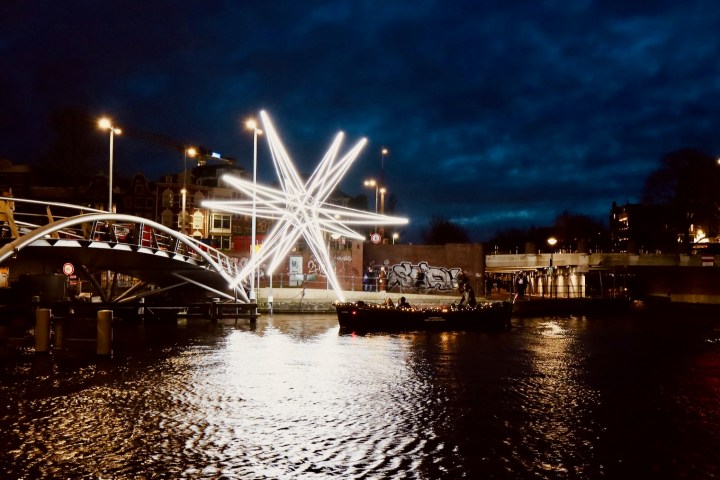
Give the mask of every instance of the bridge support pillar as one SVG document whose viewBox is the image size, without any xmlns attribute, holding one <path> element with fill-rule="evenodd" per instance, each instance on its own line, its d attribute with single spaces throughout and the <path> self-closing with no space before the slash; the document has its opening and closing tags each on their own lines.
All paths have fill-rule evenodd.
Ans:
<svg viewBox="0 0 720 480">
<path fill-rule="evenodd" d="M 253 304 L 251 304 L 250 311 L 250 322 L 251 324 L 255 324 L 257 319 L 258 313 L 258 306 L 257 301 Z"/>
<path fill-rule="evenodd" d="M 99 310 L 97 314 L 97 355 L 111 355 L 112 351 L 112 326 L 113 314 L 112 310 Z"/>
<path fill-rule="evenodd" d="M 35 353 L 46 353 L 49 351 L 50 339 L 50 327 L 51 309 L 39 308 L 36 310 L 35 333 L 34 331 L 35 339 Z"/>
</svg>

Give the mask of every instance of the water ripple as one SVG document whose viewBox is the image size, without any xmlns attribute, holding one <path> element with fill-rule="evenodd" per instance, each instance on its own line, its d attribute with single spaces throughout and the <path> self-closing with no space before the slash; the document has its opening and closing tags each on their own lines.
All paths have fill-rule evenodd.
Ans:
<svg viewBox="0 0 720 480">
<path fill-rule="evenodd" d="M 716 330 L 679 344 L 674 335 L 654 339 L 660 346 L 649 346 L 625 324 L 619 332 L 601 328 L 584 318 L 527 319 L 514 331 L 490 335 L 477 333 L 341 336 L 332 317 L 276 317 L 260 321 L 255 328 L 187 323 L 155 337 L 154 327 L 144 326 L 134 337 L 146 343 L 109 362 L 81 356 L 34 357 L 23 353 L 0 369 L 0 425 L 2 429 L 0 471 L 8 478 L 210 478 L 237 479 L 414 478 L 620 478 L 628 472 L 639 478 L 664 467 L 692 479 L 718 474 L 716 451 L 720 451 L 720 352 L 714 342 Z M 639 454 L 625 449 L 633 440 L 655 437 Z M 676 347 L 673 362 L 663 361 L 670 344 Z M 632 425 L 636 432 L 627 436 L 624 425 Z M 621 370 L 631 359 L 635 370 Z M 662 364 L 663 377 L 653 372 Z M 669 441 L 676 451 L 662 446 Z"/>
</svg>

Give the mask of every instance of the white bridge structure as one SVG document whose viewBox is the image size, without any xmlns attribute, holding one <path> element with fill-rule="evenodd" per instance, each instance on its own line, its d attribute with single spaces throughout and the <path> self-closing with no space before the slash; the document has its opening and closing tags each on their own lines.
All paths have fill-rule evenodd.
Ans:
<svg viewBox="0 0 720 480">
<path fill-rule="evenodd" d="M 0 271 L 11 281 L 24 274 L 62 274 L 64 265 L 70 265 L 80 280 L 93 284 L 93 293 L 101 297 L 102 303 L 109 304 L 132 303 L 148 297 L 164 294 L 172 290 L 200 289 L 205 296 L 238 303 L 250 303 L 245 291 L 238 284 L 239 265 L 231 257 L 193 238 L 154 221 L 130 215 L 113 213 L 73 204 L 48 202 L 3 196 L 0 200 Z M 128 289 L 116 289 L 118 274 L 127 275 L 137 280 Z M 104 274 L 106 281 L 104 287 L 100 280 Z"/>
</svg>

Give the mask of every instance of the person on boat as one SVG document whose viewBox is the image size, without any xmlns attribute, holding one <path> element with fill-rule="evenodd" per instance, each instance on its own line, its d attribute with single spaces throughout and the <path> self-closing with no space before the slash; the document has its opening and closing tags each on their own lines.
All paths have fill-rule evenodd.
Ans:
<svg viewBox="0 0 720 480">
<path fill-rule="evenodd" d="M 409 303 L 403 295 L 399 300 L 397 306 L 397 308 L 411 308 L 410 304 Z"/>
<path fill-rule="evenodd" d="M 463 290 L 462 297 L 459 303 L 459 306 L 463 306 L 476 307 L 477 303 L 474 291 L 469 282 L 464 284 Z"/>
<path fill-rule="evenodd" d="M 464 290 L 464 285 L 469 283 L 469 279 L 466 273 L 460 268 L 456 276 L 456 278 L 458 285 L 458 289 L 461 294 Z"/>
</svg>

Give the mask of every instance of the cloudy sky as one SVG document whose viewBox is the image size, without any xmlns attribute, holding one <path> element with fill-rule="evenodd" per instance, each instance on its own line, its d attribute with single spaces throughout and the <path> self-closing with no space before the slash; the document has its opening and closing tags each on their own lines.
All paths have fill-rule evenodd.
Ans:
<svg viewBox="0 0 720 480">
<path fill-rule="evenodd" d="M 569 211 L 607 219 L 612 202 L 638 201 L 644 179 L 666 153 L 690 146 L 714 155 L 720 153 L 720 10 L 714 1 L 579 0 L 487 1 L 418 0 L 188 1 L 71 1 L 3 0 L 0 4 L 0 157 L 19 163 L 33 163 L 47 147 L 49 112 L 64 106 L 80 106 L 97 115 L 111 115 L 117 124 L 212 148 L 252 168 L 252 136 L 241 124 L 262 109 L 268 111 L 299 171 L 311 172 L 339 130 L 345 131 L 347 149 L 364 136 L 370 141 L 341 185 L 348 194 L 369 193 L 372 209 L 375 194 L 363 188 L 363 179 L 380 176 L 382 145 L 391 151 L 384 161 L 386 185 L 413 226 L 403 234 L 412 239 L 434 214 L 464 225 L 476 240 L 484 240 L 501 228 L 551 225 L 558 212 Z M 128 137 L 116 141 L 116 174 L 142 171 L 152 176 L 178 171 L 183 166 L 179 153 Z M 260 145 L 258 175 L 264 183 L 276 180 L 266 143 Z"/>
</svg>

